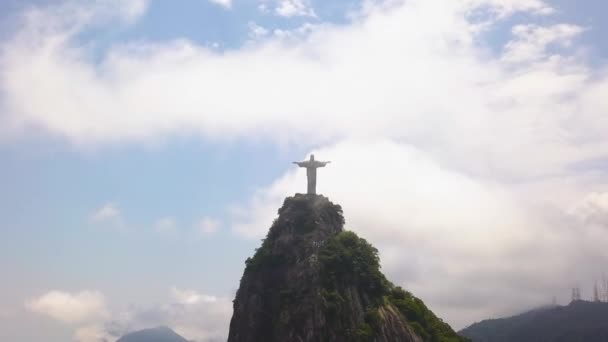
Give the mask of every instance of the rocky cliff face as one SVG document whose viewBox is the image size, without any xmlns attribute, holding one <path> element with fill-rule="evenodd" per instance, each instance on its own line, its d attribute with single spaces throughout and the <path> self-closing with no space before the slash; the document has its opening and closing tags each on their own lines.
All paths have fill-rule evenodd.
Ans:
<svg viewBox="0 0 608 342">
<path fill-rule="evenodd" d="M 262 341 L 266 342 L 281 341 L 375 341 L 379 342 L 390 341 L 420 342 L 425 341 L 464 341 L 427 309 L 421 301 L 387 281 L 380 271 L 377 250 L 353 233 L 343 230 L 344 220 L 340 206 L 332 203 L 322 195 L 299 195 L 287 198 L 261 247 L 257 249 L 255 255 L 246 261 L 246 267 L 234 304 L 234 313 L 230 325 L 229 342 Z"/>
</svg>

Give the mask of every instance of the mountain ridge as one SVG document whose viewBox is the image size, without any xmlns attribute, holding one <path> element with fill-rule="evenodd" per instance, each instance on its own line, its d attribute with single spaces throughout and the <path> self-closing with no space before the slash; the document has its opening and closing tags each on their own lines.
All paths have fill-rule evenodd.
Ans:
<svg viewBox="0 0 608 342">
<path fill-rule="evenodd" d="M 475 323 L 459 332 L 462 336 L 466 336 L 477 342 L 505 342 L 509 341 L 528 342 L 575 342 L 579 341 L 590 342 L 604 342 L 608 340 L 608 303 L 581 301 L 573 301 L 567 306 L 550 306 L 536 309 L 514 316 L 496 319 L 490 319 Z"/>
</svg>

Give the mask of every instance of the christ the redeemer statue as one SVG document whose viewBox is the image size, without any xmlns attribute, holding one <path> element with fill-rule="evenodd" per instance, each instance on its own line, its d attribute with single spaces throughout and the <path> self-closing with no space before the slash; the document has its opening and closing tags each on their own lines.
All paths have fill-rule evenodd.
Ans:
<svg viewBox="0 0 608 342">
<path fill-rule="evenodd" d="M 314 154 L 311 154 L 310 159 L 306 161 L 302 162 L 292 162 L 298 166 L 306 168 L 307 173 L 308 185 L 308 194 L 316 194 L 316 182 L 317 168 L 326 166 L 330 161 L 323 162 L 314 160 Z"/>
</svg>

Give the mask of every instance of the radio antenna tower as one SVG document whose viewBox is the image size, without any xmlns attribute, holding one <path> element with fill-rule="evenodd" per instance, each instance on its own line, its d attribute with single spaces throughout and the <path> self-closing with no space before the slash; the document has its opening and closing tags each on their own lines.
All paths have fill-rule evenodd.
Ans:
<svg viewBox="0 0 608 342">
<path fill-rule="evenodd" d="M 606 279 L 606 275 L 604 274 L 602 278 L 602 281 L 600 291 L 600 300 L 603 302 L 608 302 L 608 280 Z"/>
<path fill-rule="evenodd" d="M 598 289 L 598 284 L 596 281 L 594 284 L 593 294 L 594 296 L 593 298 L 594 302 L 598 302 L 602 301 L 599 288 Z"/>
<path fill-rule="evenodd" d="M 572 302 L 579 301 L 581 300 L 580 288 L 576 287 L 572 289 Z"/>
</svg>

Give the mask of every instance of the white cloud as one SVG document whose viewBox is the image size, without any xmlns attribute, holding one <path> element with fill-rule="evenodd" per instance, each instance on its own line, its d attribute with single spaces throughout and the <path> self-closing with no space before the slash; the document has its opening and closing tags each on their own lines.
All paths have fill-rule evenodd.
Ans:
<svg viewBox="0 0 608 342">
<path fill-rule="evenodd" d="M 316 15 L 313 8 L 308 0 L 280 0 L 277 4 L 275 10 L 276 14 L 280 16 L 286 17 L 301 16 L 308 16 L 315 17 Z"/>
<path fill-rule="evenodd" d="M 314 24 L 308 23 L 304 23 L 296 28 L 290 29 L 276 29 L 272 30 L 272 34 L 275 38 L 280 39 L 286 42 L 293 41 L 300 39 L 306 36 L 315 31 L 318 26 Z"/>
<path fill-rule="evenodd" d="M 249 25 L 249 34 L 250 38 L 254 39 L 258 39 L 267 36 L 269 32 L 269 30 L 259 25 L 254 22 L 250 22 Z"/>
<path fill-rule="evenodd" d="M 32 37 L 38 34 L 46 34 L 56 31 L 61 31 L 69 35 L 90 27 L 103 25 L 109 22 L 114 22 L 130 24 L 141 17 L 146 12 L 148 5 L 148 0 L 100 0 L 87 4 L 77 1 L 64 1 L 55 6 L 37 7 L 32 6 L 24 13 L 23 18 L 29 25 L 19 33 L 23 39 L 27 36 Z"/>
<path fill-rule="evenodd" d="M 96 291 L 83 291 L 75 294 L 59 291 L 51 291 L 37 298 L 27 300 L 25 305 L 27 309 L 33 312 L 46 315 L 57 320 L 74 326 L 73 339 L 78 342 L 101 342 L 114 341 L 126 333 L 143 329 L 161 326 L 168 326 L 181 335 L 193 341 L 202 342 L 209 342 L 227 339 L 228 327 L 232 312 L 232 298 L 208 295 L 192 290 L 183 290 L 173 287 L 169 291 L 169 297 L 157 305 L 147 306 L 129 305 L 128 309 L 122 311 L 110 312 L 107 307 L 104 296 Z"/>
<path fill-rule="evenodd" d="M 201 303 L 203 302 L 210 303 L 218 301 L 218 297 L 212 296 L 204 295 L 192 290 L 181 290 L 173 286 L 170 290 L 171 298 L 177 303 L 187 305 L 191 305 Z"/>
<path fill-rule="evenodd" d="M 90 217 L 90 221 L 98 225 L 119 229 L 123 229 L 126 227 L 124 219 L 122 214 L 119 208 L 113 203 L 106 203 L 101 207 L 93 212 L 93 213 Z"/>
<path fill-rule="evenodd" d="M 210 2 L 221 6 L 227 8 L 231 8 L 232 4 L 232 0 L 209 0 Z"/>
<path fill-rule="evenodd" d="M 608 87 L 608 78 L 593 73 L 576 55 L 545 59 L 515 67 L 502 56 L 487 55 L 488 47 L 468 14 L 479 8 L 492 8 L 502 14 L 524 9 L 538 11 L 540 1 L 465 1 L 453 2 L 416 0 L 396 4 L 387 9 L 372 7 L 348 26 L 317 25 L 289 42 L 278 36 L 228 53 L 220 53 L 185 40 L 156 44 L 133 43 L 110 47 L 97 65 L 88 59 L 87 45 L 80 45 L 73 38 L 73 32 L 52 26 L 41 30 L 30 30 L 33 23 L 27 20 L 21 32 L 4 44 L 2 56 L 3 125 L 14 132 L 36 126 L 80 144 L 92 144 L 151 139 L 163 135 L 194 131 L 208 138 L 219 140 L 258 137 L 313 145 L 344 137 L 383 137 L 407 141 L 416 146 L 433 152 L 446 162 L 475 173 L 513 177 L 559 172 L 565 165 L 600 156 L 608 150 L 607 142 L 601 137 L 579 144 L 589 130 L 608 131 L 608 121 L 602 118 L 607 106 L 599 90 Z M 576 26 L 557 26 L 547 27 L 548 32 L 560 31 L 555 37 L 574 36 Z M 525 44 L 538 44 L 535 51 L 546 51 L 547 38 L 528 40 Z M 514 42 L 504 53 L 517 50 Z M 513 158 L 514 151 L 526 151 Z M 530 32 L 543 32 L 539 27 Z"/>
<path fill-rule="evenodd" d="M 98 3 L 104 3 L 104 1 L 112 7 L 112 11 L 116 11 L 116 7 L 122 12 L 122 16 L 128 20 L 134 20 L 142 16 L 146 12 L 148 5 L 149 0 L 102 0 Z"/>
<path fill-rule="evenodd" d="M 549 15 L 555 13 L 555 9 L 546 2 L 542 0 L 510 0 L 506 1 L 502 0 L 463 0 L 471 6 L 477 8 L 489 6 L 490 10 L 502 17 L 508 16 L 518 12 L 528 12 L 541 15 Z"/>
<path fill-rule="evenodd" d="M 586 224 L 599 226 L 608 229 L 608 192 L 593 192 L 584 197 L 584 198 L 571 209 L 571 213 Z"/>
<path fill-rule="evenodd" d="M 129 332 L 159 326 L 168 326 L 187 339 L 198 342 L 209 342 L 226 340 L 228 332 L 228 327 L 232 312 L 232 299 L 230 298 L 207 295 L 193 290 L 182 290 L 174 287 L 169 290 L 169 298 L 162 304 L 142 307 L 134 305 L 130 305 L 129 309 L 113 315 L 111 320 L 97 322 L 80 328 L 75 334 L 81 338 L 80 342 L 99 342 L 95 338 L 109 336 L 108 340 L 114 340 Z"/>
<path fill-rule="evenodd" d="M 221 226 L 221 222 L 217 219 L 210 217 L 203 217 L 198 223 L 196 227 L 197 232 L 203 236 L 207 236 L 216 233 L 220 227 Z"/>
<path fill-rule="evenodd" d="M 51 291 L 39 297 L 30 299 L 26 301 L 25 306 L 30 311 L 40 314 L 46 315 L 54 319 L 67 323 L 80 323 L 101 318 L 106 318 L 108 313 L 105 302 L 104 296 L 98 291 L 84 291 L 73 294 L 61 291 Z"/>
<path fill-rule="evenodd" d="M 171 217 L 164 217 L 166 218 L 159 219 L 155 224 L 155 229 L 158 233 L 165 234 L 175 234 L 177 231 L 177 224 L 175 220 Z"/>
<path fill-rule="evenodd" d="M 96 211 L 94 213 L 91 217 L 93 221 L 97 222 L 101 222 L 115 220 L 121 218 L 121 214 L 119 209 L 115 205 L 111 203 L 107 203 L 100 208 Z"/>
<path fill-rule="evenodd" d="M 117 337 L 108 333 L 103 325 L 99 324 L 90 324 L 76 329 L 73 339 L 77 342 L 106 342 L 115 341 Z"/>
<path fill-rule="evenodd" d="M 510 63 L 534 62 L 546 59 L 548 55 L 547 49 L 550 45 L 555 44 L 566 47 L 572 44 L 572 40 L 583 32 L 583 28 L 575 25 L 562 24 L 546 27 L 542 27 L 535 25 L 518 25 L 512 28 L 515 39 L 509 42 L 505 47 L 505 51 L 503 55 L 503 60 Z"/>
<path fill-rule="evenodd" d="M 259 11 L 266 14 L 270 13 L 287 18 L 299 16 L 304 17 L 310 17 L 317 18 L 316 14 L 310 0 L 261 0 L 257 7 Z"/>
<path fill-rule="evenodd" d="M 230 319 L 232 315 L 232 298 L 211 296 L 191 291 L 180 291 L 174 288 L 170 290 L 175 304 L 157 309 L 166 313 L 168 325 L 181 335 L 193 340 L 202 342 L 226 340 L 227 338 Z"/>
</svg>

